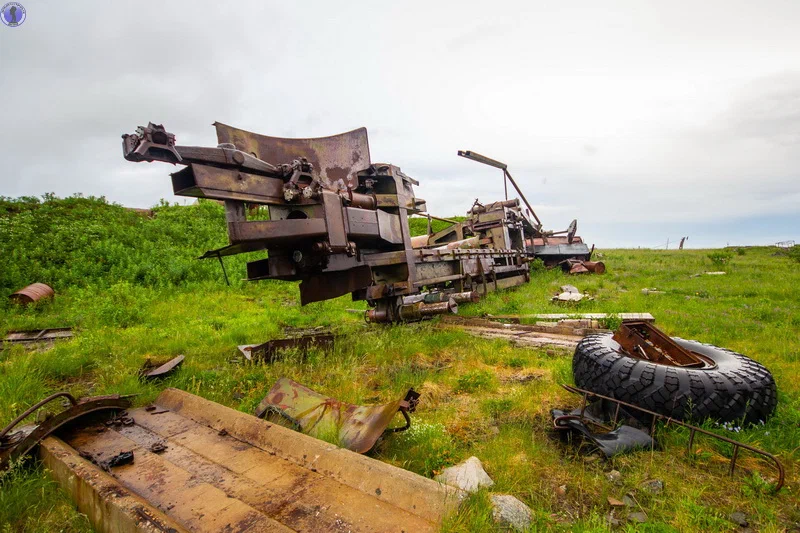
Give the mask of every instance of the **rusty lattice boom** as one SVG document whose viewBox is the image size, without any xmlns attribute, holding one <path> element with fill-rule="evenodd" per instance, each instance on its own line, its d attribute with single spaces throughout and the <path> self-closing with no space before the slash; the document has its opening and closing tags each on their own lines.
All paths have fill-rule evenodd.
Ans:
<svg viewBox="0 0 800 533">
<path fill-rule="evenodd" d="M 353 300 L 366 300 L 371 307 L 366 319 L 377 322 L 413 320 L 436 314 L 455 313 L 459 302 L 473 301 L 486 292 L 519 285 L 529 280 L 527 263 L 533 256 L 533 239 L 545 240 L 554 232 L 543 232 L 537 216 L 535 226 L 522 211 L 517 198 L 484 205 L 477 203 L 468 211 L 468 218 L 437 233 L 411 238 L 407 217 L 425 212 L 425 201 L 416 197 L 413 187 L 419 183 L 391 164 L 371 163 L 366 128 L 334 136 L 311 139 L 288 139 L 263 136 L 217 123 L 218 148 L 178 146 L 163 126 L 151 124 L 123 137 L 123 155 L 129 161 L 162 161 L 186 166 L 172 175 L 174 194 L 224 201 L 230 245 L 205 253 L 204 259 L 266 249 L 269 257 L 247 263 L 247 279 L 300 280 L 301 304 L 330 299 L 352 292 Z M 268 205 L 269 220 L 248 220 L 253 206 Z"/>
</svg>

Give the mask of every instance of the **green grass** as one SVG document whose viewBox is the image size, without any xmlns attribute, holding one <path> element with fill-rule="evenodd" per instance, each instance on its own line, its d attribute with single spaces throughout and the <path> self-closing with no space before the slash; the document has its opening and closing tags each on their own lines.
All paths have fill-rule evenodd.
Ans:
<svg viewBox="0 0 800 533">
<path fill-rule="evenodd" d="M 412 386 L 423 394 L 410 431 L 388 436 L 373 454 L 377 459 L 429 476 L 472 455 L 478 456 L 496 483 L 493 492 L 514 494 L 533 509 L 535 531 L 605 531 L 609 496 L 620 499 L 630 492 L 648 517 L 646 525 L 620 525 L 620 531 L 734 531 L 726 516 L 740 509 L 760 531 L 783 531 L 799 523 L 798 470 L 800 452 L 800 270 L 791 254 L 764 247 L 735 250 L 601 250 L 608 272 L 601 276 L 569 277 L 559 272 L 536 269 L 528 285 L 460 306 L 461 315 L 552 312 L 651 312 L 667 333 L 723 346 L 747 354 L 773 371 L 780 395 L 777 413 L 765 426 L 745 429 L 733 436 L 777 455 L 787 468 L 786 488 L 772 496 L 757 473 L 772 475 L 745 455 L 739 461 L 743 471 L 730 481 L 722 457 L 731 451 L 701 438 L 692 457 L 685 455 L 686 432 L 672 427 L 659 432 L 665 450 L 618 457 L 610 462 L 589 458 L 552 438 L 548 410 L 578 404 L 558 383 L 571 382 L 571 357 L 551 351 L 515 348 L 506 342 L 478 339 L 456 330 L 441 329 L 436 321 L 396 326 L 366 325 L 361 316 L 345 311 L 366 306 L 347 297 L 300 307 L 296 284 L 281 282 L 243 283 L 245 256 L 225 259 L 232 285 L 226 286 L 217 262 L 195 260 L 203 251 L 226 244 L 223 209 L 212 202 L 186 207 L 160 205 L 153 220 L 97 199 L 0 201 L 0 287 L 7 294 L 35 280 L 49 283 L 57 290 L 56 300 L 21 310 L 0 297 L 0 335 L 12 330 L 71 325 L 77 328 L 76 338 L 46 351 L 30 352 L 16 345 L 0 352 L 0 426 L 49 392 L 67 390 L 76 394 L 137 393 L 139 405 L 153 400 L 164 387 L 174 386 L 250 413 L 278 377 L 287 376 L 349 403 L 393 401 Z M 0 531 L 90 531 L 89 527 L 39 465 L 30 464 L 0 478 Z M 341 335 L 330 353 L 313 352 L 303 360 L 294 353 L 270 365 L 241 364 L 236 346 L 277 337 L 285 326 L 330 326 Z M 484 531 L 492 525 L 488 492 L 471 496 L 458 514 L 445 520 L 445 531 Z M 146 360 L 160 361 L 185 353 L 184 367 L 162 383 L 142 384 L 135 375 Z M 566 282 L 592 294 L 596 299 L 567 307 L 548 300 Z M 664 493 L 652 495 L 641 489 L 640 482 L 654 477 L 665 481 Z M 534 372 L 542 377 L 520 385 L 505 378 L 519 372 Z M 621 487 L 609 482 L 605 475 L 613 467 L 624 474 Z M 712 270 L 725 270 L 726 276 L 691 276 Z M 665 294 L 641 294 L 643 287 L 657 288 Z"/>
</svg>

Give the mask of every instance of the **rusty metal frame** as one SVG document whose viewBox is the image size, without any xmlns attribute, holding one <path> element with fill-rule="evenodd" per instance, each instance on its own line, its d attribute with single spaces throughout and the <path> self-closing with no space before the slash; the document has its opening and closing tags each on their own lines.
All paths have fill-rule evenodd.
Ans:
<svg viewBox="0 0 800 533">
<path fill-rule="evenodd" d="M 59 340 L 72 338 L 72 333 L 73 329 L 70 327 L 64 327 L 60 328 L 47 328 L 39 330 L 35 330 L 13 331 L 8 333 L 0 342 L 0 349 L 2 349 L 2 343 L 23 344 L 31 343 L 48 342 Z"/>
<path fill-rule="evenodd" d="M 51 395 L 38 402 L 24 411 L 0 431 L 0 471 L 5 470 L 12 461 L 25 455 L 41 441 L 62 426 L 83 416 L 92 413 L 105 410 L 123 410 L 131 406 L 130 396 L 111 395 L 94 397 L 77 400 L 67 392 L 60 392 Z M 66 398 L 70 403 L 70 407 L 34 426 L 24 426 L 14 433 L 10 433 L 19 423 L 42 407 L 59 398 Z"/>
<path fill-rule="evenodd" d="M 656 422 L 662 420 L 666 426 L 673 424 L 687 428 L 690 432 L 687 447 L 687 453 L 692 454 L 696 433 L 709 436 L 733 446 L 733 453 L 730 459 L 729 475 L 733 477 L 740 449 L 744 449 L 762 457 L 773 463 L 778 475 L 777 481 L 772 490 L 777 493 L 785 483 L 785 471 L 783 466 L 773 454 L 739 441 L 725 437 L 699 427 L 655 412 L 630 403 L 566 384 L 560 385 L 566 390 L 582 397 L 581 407 L 578 415 L 556 418 L 553 422 L 556 429 L 564 429 L 557 423 L 566 418 L 574 418 L 579 420 L 583 423 L 590 423 L 607 431 L 611 431 L 616 427 L 622 407 L 635 410 L 651 416 L 650 436 L 654 434 Z M 616 404 L 614 415 L 610 426 L 603 424 L 592 418 L 586 416 L 586 409 L 590 399 L 597 398 Z"/>
<path fill-rule="evenodd" d="M 712 368 L 717 365 L 709 359 L 688 350 L 676 342 L 669 336 L 650 323 L 641 321 L 623 322 L 615 332 L 612 338 L 629 355 L 635 358 L 647 360 L 658 364 L 688 368 Z"/>
<path fill-rule="evenodd" d="M 416 197 L 413 187 L 420 184 L 395 165 L 371 162 L 366 128 L 332 136 L 312 139 L 296 139 L 269 137 L 217 123 L 218 147 L 179 146 L 162 125 L 151 124 L 123 137 L 123 156 L 130 161 L 162 161 L 186 166 L 172 175 L 173 192 L 178 195 L 208 198 L 224 202 L 229 246 L 205 253 L 203 258 L 266 250 L 269 257 L 247 263 L 248 280 L 273 279 L 300 282 L 301 305 L 351 294 L 354 300 L 366 300 L 371 308 L 365 316 L 369 321 L 390 322 L 413 320 L 457 311 L 448 301 L 404 303 L 403 298 L 428 293 L 471 292 L 504 289 L 530 281 L 528 263 L 537 253 L 531 242 L 537 237 L 545 239 L 554 232 L 543 232 L 537 216 L 505 165 L 470 151 L 459 154 L 504 170 L 504 181 L 510 181 L 529 210 L 526 216 L 517 198 L 482 205 L 478 202 L 467 212 L 468 218 L 446 230 L 412 241 L 407 217 L 426 212 L 426 201 Z M 269 220 L 248 220 L 248 206 L 268 205 Z"/>
</svg>

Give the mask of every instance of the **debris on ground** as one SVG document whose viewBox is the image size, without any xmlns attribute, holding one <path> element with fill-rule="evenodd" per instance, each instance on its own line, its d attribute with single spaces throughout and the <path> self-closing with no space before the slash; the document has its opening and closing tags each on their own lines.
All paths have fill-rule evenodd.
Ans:
<svg viewBox="0 0 800 533">
<path fill-rule="evenodd" d="M 273 362 L 278 356 L 280 352 L 290 349 L 296 349 L 300 351 L 301 355 L 306 356 L 309 349 L 316 347 L 327 350 L 332 349 L 334 342 L 334 335 L 328 331 L 319 331 L 321 332 L 302 333 L 298 336 L 294 336 L 281 339 L 274 339 L 261 344 L 241 345 L 237 347 L 248 361 L 261 362 Z"/>
<path fill-rule="evenodd" d="M 460 463 L 451 467 L 446 468 L 438 475 L 434 479 L 439 482 L 455 487 L 470 493 L 475 492 L 483 487 L 490 487 L 494 485 L 494 482 L 485 471 L 481 462 L 477 457 L 473 456 Z"/>
<path fill-rule="evenodd" d="M 704 275 L 723 275 L 728 274 L 724 271 L 709 271 L 704 273 L 706 274 Z"/>
<path fill-rule="evenodd" d="M 134 464 L 134 451 L 124 451 L 126 452 L 121 452 L 100 463 L 100 465 L 104 470 L 108 471 L 112 468 L 125 465 Z"/>
<path fill-rule="evenodd" d="M 641 293 L 645 295 L 654 294 L 665 294 L 665 291 L 659 290 L 656 288 L 643 288 L 642 290 L 641 288 Z"/>
<path fill-rule="evenodd" d="M 652 494 L 658 494 L 662 493 L 664 489 L 664 485 L 663 481 L 656 479 L 646 480 L 639 485 L 645 490 Z"/>
<path fill-rule="evenodd" d="M 618 398 L 567 385 L 561 385 L 565 389 L 582 397 L 582 406 L 569 412 L 555 409 L 551 411 L 555 429 L 563 435 L 566 429 L 570 429 L 586 438 L 608 456 L 642 447 L 649 441 L 652 448 L 657 444 L 651 437 L 655 433 L 656 423 L 660 421 L 667 425 L 671 424 L 684 427 L 689 430 L 688 453 L 693 454 L 696 435 L 701 435 L 710 437 L 726 443 L 732 447 L 732 455 L 729 459 L 730 463 L 729 472 L 733 475 L 740 452 L 745 450 L 759 456 L 776 469 L 777 477 L 771 491 L 776 492 L 784 485 L 785 473 L 783 465 L 774 455 L 748 444 L 725 437 L 678 419 L 623 401 Z M 643 420 L 649 420 L 649 432 L 639 429 Z M 654 490 L 663 489 L 663 482 L 655 480 Z M 617 449 L 617 445 L 629 439 L 635 445 L 629 446 L 630 442 Z M 599 428 L 597 434 L 591 432 L 590 426 Z M 623 421 L 633 424 L 639 427 L 628 426 Z"/>
<path fill-rule="evenodd" d="M 51 344 L 56 341 L 69 339 L 73 337 L 73 331 L 71 327 L 63 327 L 59 328 L 50 328 L 34 330 L 13 331 L 8 333 L 3 339 L 3 343 L 7 343 L 38 346 L 41 344 Z"/>
<path fill-rule="evenodd" d="M 636 321 L 655 322 L 653 315 L 648 313 L 548 313 L 546 314 L 535 314 L 513 315 L 507 314 L 497 315 L 487 314 L 483 317 L 492 320 L 500 320 L 515 323 L 520 323 L 524 321 L 536 321 L 557 322 L 575 319 L 581 320 L 586 319 L 599 322 L 611 319 L 619 320 L 623 322 Z"/>
<path fill-rule="evenodd" d="M 566 259 L 562 264 L 562 268 L 570 274 L 577 274 L 592 273 L 603 274 L 605 271 L 605 266 L 603 262 L 597 261 L 586 261 L 574 259 Z"/>
<path fill-rule="evenodd" d="M 606 478 L 612 483 L 616 485 L 622 485 L 622 473 L 615 469 L 606 474 Z"/>
<path fill-rule="evenodd" d="M 53 298 L 55 294 L 53 288 L 46 284 L 42 283 L 34 283 L 15 292 L 8 297 L 14 303 L 25 306 L 35 302 Z"/>
<path fill-rule="evenodd" d="M 367 453 L 385 432 L 397 432 L 407 430 L 411 424 L 409 413 L 414 411 L 419 400 L 419 394 L 411 388 L 403 398 L 386 404 L 363 406 L 347 404 L 321 394 L 290 379 L 283 377 L 278 380 L 256 408 L 255 415 L 260 418 L 269 418 L 276 422 L 287 421 L 296 429 L 311 436 L 335 437 L 338 445 L 359 453 Z M 399 427 L 388 427 L 398 413 L 402 414 L 406 424 Z"/>
<path fill-rule="evenodd" d="M 592 444 L 607 457 L 612 457 L 619 454 L 623 454 L 638 450 L 651 449 L 657 449 L 655 441 L 644 431 L 628 425 L 622 425 L 610 431 L 592 431 L 580 418 L 579 413 L 580 409 L 570 412 L 563 411 L 554 408 L 551 412 L 554 426 L 562 436 L 568 438 L 573 434 L 579 435 Z"/>
<path fill-rule="evenodd" d="M 140 371 L 140 375 L 143 380 L 151 380 L 163 378 L 174 372 L 183 362 L 186 356 L 182 355 L 179 355 L 164 363 L 159 365 L 153 363 L 148 359 Z"/>
<path fill-rule="evenodd" d="M 443 316 L 440 320 L 440 328 L 456 328 L 472 335 L 484 338 L 495 339 L 505 339 L 517 346 L 526 347 L 546 347 L 558 349 L 565 352 L 573 352 L 578 343 L 583 337 L 583 335 L 550 333 L 539 331 L 544 328 L 531 325 L 509 324 L 481 318 L 469 318 L 454 316 Z"/>
<path fill-rule="evenodd" d="M 560 287 L 561 292 L 552 297 L 551 300 L 557 302 L 577 302 L 584 299 L 593 300 L 593 298 L 587 293 L 582 293 L 575 287 L 571 285 L 565 285 Z"/>
<path fill-rule="evenodd" d="M 117 411 L 127 408 L 131 403 L 129 397 L 116 395 L 84 398 L 77 400 L 67 392 L 60 392 L 51 395 L 38 402 L 24 411 L 0 431 L 0 471 L 4 470 L 15 460 L 24 456 L 29 452 L 42 440 L 64 425 L 77 420 L 89 414 L 101 411 Z M 60 398 L 66 399 L 70 404 L 61 411 L 45 418 L 36 424 L 19 426 L 20 423 L 43 407 Z"/>
<path fill-rule="evenodd" d="M 633 522 L 641 523 L 645 523 L 647 520 L 647 514 L 641 511 L 636 511 L 638 512 L 633 512 L 628 514 L 628 519 Z"/>
<path fill-rule="evenodd" d="M 607 499 L 608 504 L 613 507 L 622 507 L 626 504 L 622 501 L 613 497 L 609 496 Z"/>
<path fill-rule="evenodd" d="M 736 524 L 741 527 L 749 527 L 749 522 L 744 512 L 737 511 L 730 514 L 728 518 L 732 523 Z"/>
<path fill-rule="evenodd" d="M 490 496 L 493 508 L 493 520 L 502 527 L 510 528 L 517 531 L 528 531 L 531 525 L 532 513 L 529 507 L 512 495 L 504 495 L 493 494 Z"/>
<path fill-rule="evenodd" d="M 94 422 L 72 425 L 56 439 L 44 439 L 39 448 L 44 463 L 58 483 L 93 524 L 132 524 L 131 530 L 162 531 L 348 531 L 395 531 L 401 529 L 424 533 L 439 531 L 442 518 L 455 510 L 465 494 L 459 490 L 383 462 L 348 451 L 188 393 L 168 388 L 153 403 L 159 409 L 172 413 L 166 417 L 150 417 L 142 406 L 128 413 L 137 422 L 134 427 L 114 426 L 98 433 Z M 148 452 L 156 437 L 169 450 L 156 456 Z M 80 457 L 88 457 L 100 463 L 117 456 L 106 471 Z M 230 436 L 218 435 L 225 428 Z"/>
</svg>

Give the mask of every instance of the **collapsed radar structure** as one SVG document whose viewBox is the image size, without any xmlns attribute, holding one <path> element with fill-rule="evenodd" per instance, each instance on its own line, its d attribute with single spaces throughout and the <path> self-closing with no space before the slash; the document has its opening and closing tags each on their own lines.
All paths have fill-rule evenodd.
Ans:
<svg viewBox="0 0 800 533">
<path fill-rule="evenodd" d="M 366 128 L 328 137 L 305 139 L 271 138 L 215 122 L 219 144 L 216 148 L 179 146 L 163 126 L 151 123 L 123 136 L 123 155 L 129 162 L 160 161 L 186 166 L 171 175 L 175 195 L 212 199 L 224 202 L 230 245 L 204 253 L 204 259 L 266 249 L 268 257 L 247 263 L 247 280 L 272 279 L 298 281 L 302 305 L 352 293 L 353 300 L 366 300 L 370 306 L 365 318 L 373 323 L 415 320 L 434 315 L 457 312 L 458 302 L 475 301 L 488 292 L 529 282 L 529 261 L 538 256 L 547 260 L 548 240 L 558 233 L 568 233 L 565 252 L 560 243 L 550 246 L 550 263 L 569 251 L 569 257 L 588 260 L 591 252 L 575 235 L 575 223 L 565 232 L 546 232 L 503 164 L 468 151 L 458 154 L 502 169 L 524 200 L 529 214 L 523 213 L 518 198 L 484 205 L 477 202 L 467 213 L 467 219 L 438 232 L 412 238 L 408 218 L 426 211 L 425 201 L 415 196 L 414 186 L 420 184 L 392 164 L 371 163 Z M 268 206 L 269 220 L 248 220 L 253 205 Z"/>
</svg>

